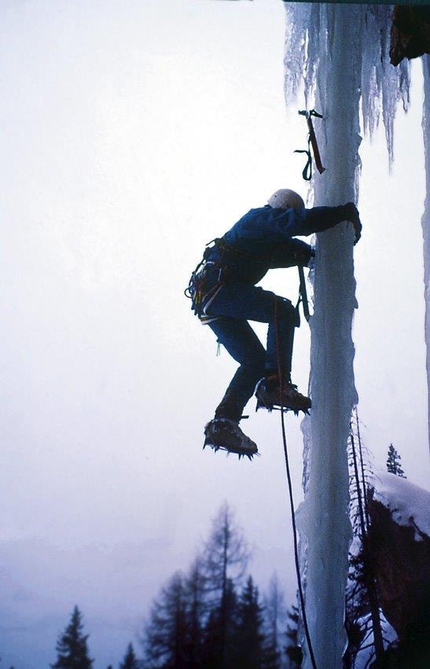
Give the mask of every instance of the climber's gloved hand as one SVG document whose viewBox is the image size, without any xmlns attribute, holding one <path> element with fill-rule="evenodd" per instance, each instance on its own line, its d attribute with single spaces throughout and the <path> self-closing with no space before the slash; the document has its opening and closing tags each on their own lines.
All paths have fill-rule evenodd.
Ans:
<svg viewBox="0 0 430 669">
<path fill-rule="evenodd" d="M 343 206 L 345 220 L 350 221 L 353 225 L 355 234 L 355 238 L 354 245 L 358 242 L 361 236 L 362 225 L 360 219 L 359 213 L 356 206 L 353 202 L 349 202 Z"/>
<path fill-rule="evenodd" d="M 295 239 L 291 239 L 290 244 L 294 252 L 293 252 L 295 263 L 296 265 L 305 267 L 309 265 L 311 258 L 315 256 L 315 252 L 312 247 L 308 244 L 301 240 Z"/>
</svg>

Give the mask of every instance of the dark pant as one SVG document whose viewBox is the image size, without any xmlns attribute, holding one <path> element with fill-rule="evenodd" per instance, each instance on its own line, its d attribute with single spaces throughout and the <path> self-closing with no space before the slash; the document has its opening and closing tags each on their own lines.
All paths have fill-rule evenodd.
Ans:
<svg viewBox="0 0 430 669">
<path fill-rule="evenodd" d="M 286 381 L 290 381 L 294 328 L 299 324 L 297 311 L 288 299 L 277 296 L 273 293 L 254 286 L 240 283 L 231 283 L 223 286 L 206 310 L 206 315 L 219 317 L 209 324 L 219 341 L 240 365 L 215 413 L 215 417 L 222 417 L 239 420 L 246 404 L 253 394 L 257 383 L 267 372 L 279 372 Z M 267 351 L 249 324 L 248 320 L 268 323 Z"/>
</svg>

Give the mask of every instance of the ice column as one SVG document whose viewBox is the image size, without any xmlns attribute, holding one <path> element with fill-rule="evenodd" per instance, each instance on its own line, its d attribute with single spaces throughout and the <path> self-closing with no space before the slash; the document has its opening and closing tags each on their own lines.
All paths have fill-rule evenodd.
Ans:
<svg viewBox="0 0 430 669">
<path fill-rule="evenodd" d="M 430 55 L 423 56 L 424 90 L 423 129 L 425 152 L 426 182 L 426 193 L 425 208 L 422 220 L 424 251 L 424 271 L 425 293 L 425 337 L 427 349 L 427 364 L 428 394 L 428 417 L 429 425 L 428 429 L 430 446 Z"/>
<path fill-rule="evenodd" d="M 353 264 L 353 233 L 351 225 L 343 224 L 318 236 L 314 281 L 315 312 L 311 324 L 311 391 L 313 406 L 310 427 L 311 448 L 308 455 L 308 469 L 307 494 L 300 513 L 300 528 L 307 544 L 306 606 L 310 625 L 310 633 L 317 666 L 332 669 L 342 666 L 342 657 L 346 644 L 344 625 L 344 602 L 348 565 L 348 553 L 351 531 L 348 513 L 349 489 L 347 454 L 347 445 L 352 407 L 356 401 L 353 372 L 354 348 L 351 333 L 353 315 L 356 304 Z M 322 131 L 319 135 L 319 143 L 326 170 L 314 183 L 315 205 L 336 205 L 357 200 L 356 173 L 359 163 L 359 97 L 361 73 L 360 8 L 355 5 L 334 4 L 326 6 L 322 25 L 329 37 L 326 48 L 320 50 L 320 60 L 316 82 L 316 109 L 323 114 Z M 304 667 L 311 667 L 308 657 Z"/>
<path fill-rule="evenodd" d="M 316 260 L 313 280 L 315 303 L 314 315 L 311 322 L 311 389 L 313 405 L 310 419 L 304 422 L 305 448 L 305 499 L 298 512 L 305 597 L 310 636 L 318 669 L 340 669 L 346 644 L 344 625 L 344 605 L 351 531 L 348 515 L 349 487 L 348 483 L 347 446 L 352 407 L 357 400 L 353 372 L 354 347 L 351 334 L 354 310 L 356 306 L 353 260 L 353 233 L 351 225 L 345 223 L 318 235 Z M 397 102 L 401 99 L 406 107 L 408 99 L 408 73 L 404 67 L 394 68 L 387 63 L 391 8 L 372 5 L 329 3 L 292 3 L 287 5 L 286 94 L 287 104 L 291 105 L 295 94 L 303 82 L 307 106 L 323 114 L 323 121 L 315 121 L 325 172 L 314 177 L 313 187 L 316 205 L 337 205 L 352 201 L 357 202 L 360 134 L 359 123 L 360 105 L 362 109 L 364 128 L 371 133 L 383 116 L 389 155 L 392 156 L 393 121 Z M 305 669 L 312 668 L 311 656 L 305 645 Z"/>
</svg>

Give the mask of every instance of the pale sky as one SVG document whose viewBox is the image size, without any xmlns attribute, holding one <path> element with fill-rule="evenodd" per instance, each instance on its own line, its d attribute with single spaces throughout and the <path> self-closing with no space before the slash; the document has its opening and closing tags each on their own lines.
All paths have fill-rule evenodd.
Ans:
<svg viewBox="0 0 430 669">
<path fill-rule="evenodd" d="M 297 113 L 304 101 L 286 110 L 283 91 L 284 9 L 280 0 L 221 2 L 209 0 L 99 0 L 59 3 L 54 0 L 4 0 L 0 9 L 1 159 L 0 199 L 2 214 L 0 278 L 3 461 L 0 471 L 0 653 L 5 668 L 38 669 L 55 660 L 55 641 L 77 603 L 83 612 L 96 669 L 120 662 L 130 641 L 135 643 L 153 596 L 177 568 L 187 569 L 221 504 L 227 499 L 256 552 L 250 571 L 263 590 L 275 570 L 293 604 L 296 589 L 291 548 L 291 529 L 278 414 L 255 413 L 251 402 L 243 429 L 257 442 L 262 456 L 250 462 L 202 450 L 203 431 L 236 366 L 224 351 L 216 358 L 216 339 L 192 315 L 183 291 L 207 241 L 224 233 L 249 208 L 263 205 L 273 190 L 285 186 L 308 194 L 302 177 L 303 159 L 292 151 L 306 146 L 306 126 Z M 398 448 L 408 479 L 429 489 L 421 217 L 424 199 L 421 63 L 413 63 L 412 109 L 406 118 L 400 112 L 395 129 L 395 163 L 389 176 L 382 132 L 362 147 L 363 166 L 359 204 L 365 230 L 355 252 L 358 303 L 354 326 L 356 380 L 363 439 L 377 466 L 384 467 L 390 441 Z M 296 500 L 301 497 L 301 421 L 289 414 L 287 424 Z M 304 322 L 296 336 L 294 379 L 305 392 L 309 369 L 309 333 Z M 296 301 L 298 285 L 295 270 L 279 270 L 262 284 Z"/>
</svg>

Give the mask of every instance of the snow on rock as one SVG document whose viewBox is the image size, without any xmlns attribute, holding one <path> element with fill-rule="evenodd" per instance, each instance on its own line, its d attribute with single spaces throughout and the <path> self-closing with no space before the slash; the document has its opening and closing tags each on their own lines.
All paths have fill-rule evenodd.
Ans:
<svg viewBox="0 0 430 669">
<path fill-rule="evenodd" d="M 398 651 L 403 654 L 407 661 L 388 665 L 401 667 L 430 667 L 429 643 L 430 639 L 430 493 L 404 479 L 394 475 L 385 473 L 374 476 L 369 489 L 367 508 L 370 521 L 367 537 L 367 546 L 372 564 L 372 569 L 377 585 L 379 602 L 386 618 L 397 634 L 399 643 Z"/>
<path fill-rule="evenodd" d="M 415 531 L 415 539 L 418 541 L 422 540 L 422 534 L 427 535 L 430 539 L 430 492 L 412 483 L 408 480 L 392 474 L 384 472 L 375 473 L 369 483 L 373 487 L 374 491 L 373 499 L 381 503 L 390 510 L 393 521 L 400 525 L 413 527 Z"/>
</svg>

